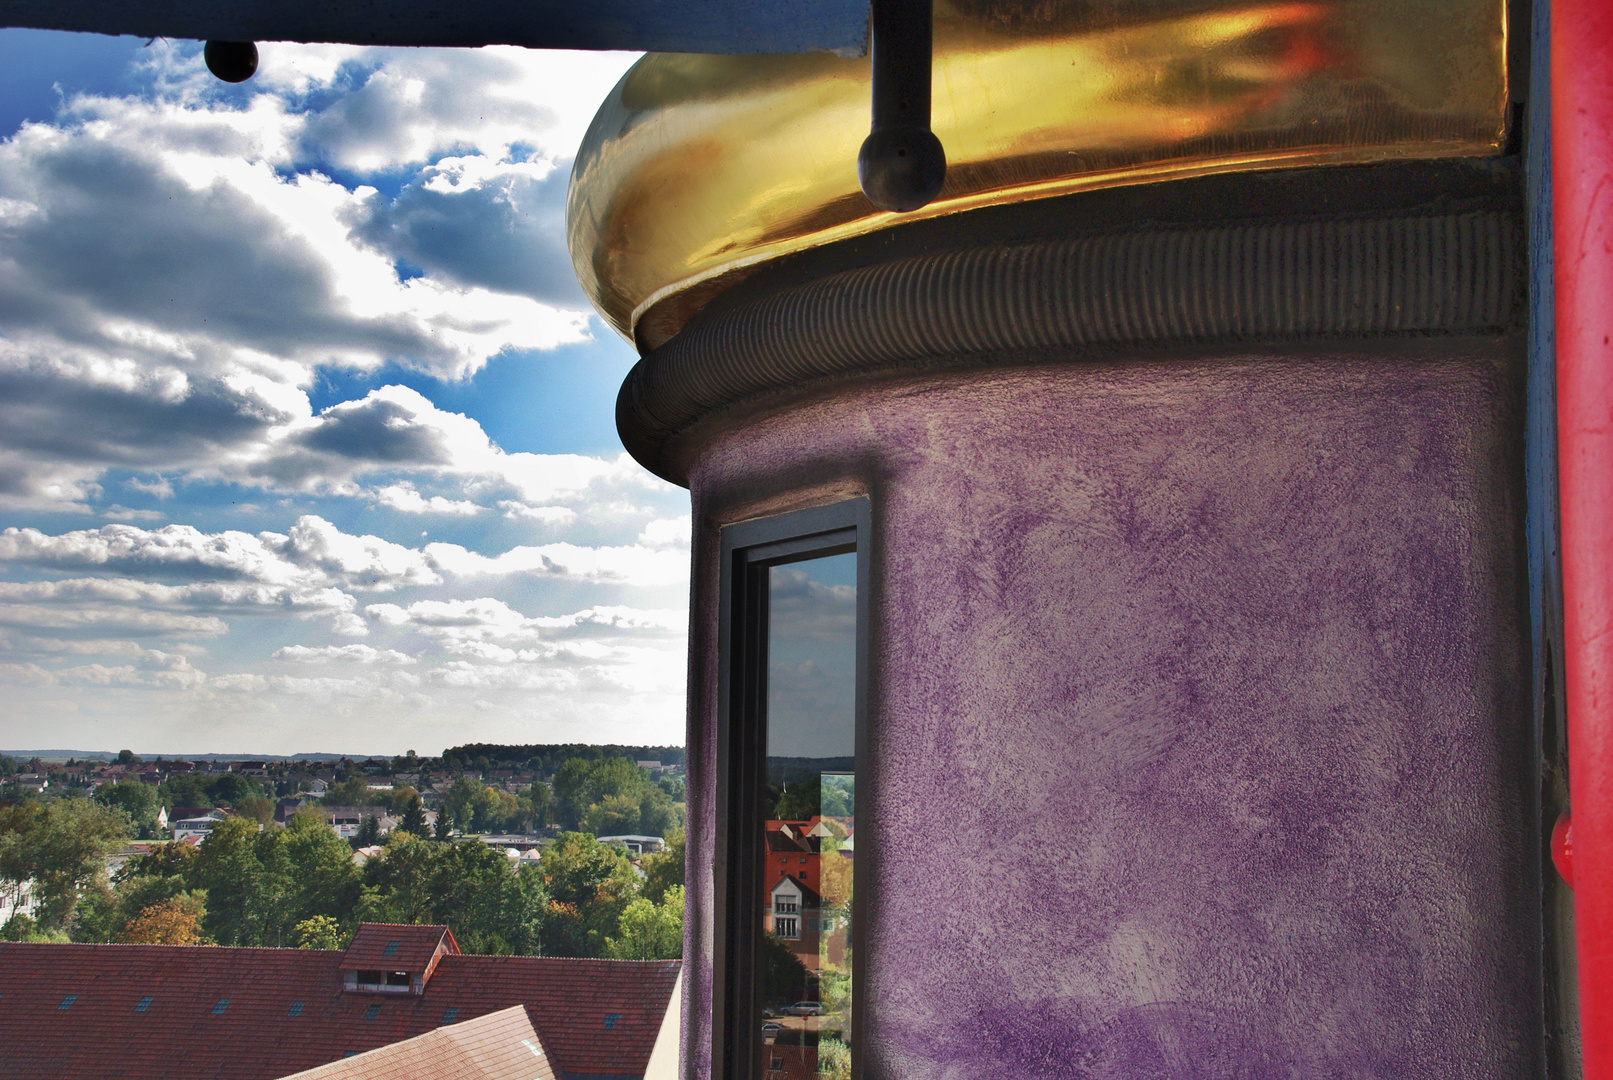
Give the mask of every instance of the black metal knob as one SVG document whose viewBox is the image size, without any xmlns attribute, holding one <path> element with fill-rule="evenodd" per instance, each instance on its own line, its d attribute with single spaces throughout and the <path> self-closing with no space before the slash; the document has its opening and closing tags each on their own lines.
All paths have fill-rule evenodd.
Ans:
<svg viewBox="0 0 1613 1080">
<path fill-rule="evenodd" d="M 945 179 L 946 161 L 944 150 L 939 140 L 928 128 L 905 127 L 874 130 L 862 143 L 857 162 L 859 183 L 866 197 L 878 208 L 898 212 L 908 212 L 925 206 L 937 196 Z"/>
<path fill-rule="evenodd" d="M 859 183 L 866 197 L 878 208 L 898 212 L 917 210 L 932 201 L 941 190 L 947 169 L 944 148 L 930 129 L 933 19 L 932 0 L 873 0 L 871 48 L 872 88 L 872 131 L 860 148 L 858 159 Z"/>
<path fill-rule="evenodd" d="M 250 79 L 257 70 L 259 59 L 255 42 L 207 41 L 204 48 L 204 60 L 210 72 L 220 80 L 230 83 L 239 83 Z"/>
</svg>

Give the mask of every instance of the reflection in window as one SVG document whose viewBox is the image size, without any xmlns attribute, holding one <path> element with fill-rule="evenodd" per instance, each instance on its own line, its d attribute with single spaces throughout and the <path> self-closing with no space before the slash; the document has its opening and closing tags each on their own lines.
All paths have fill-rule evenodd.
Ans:
<svg viewBox="0 0 1613 1080">
<path fill-rule="evenodd" d="M 767 855 L 762 898 L 763 930 L 759 974 L 764 1041 L 771 1045 L 769 1073 L 781 1073 L 781 1080 L 849 1080 L 851 1071 L 852 921 L 856 710 L 856 553 L 844 553 L 773 566 L 768 571 L 766 702 L 766 788 L 761 799 Z"/>
</svg>

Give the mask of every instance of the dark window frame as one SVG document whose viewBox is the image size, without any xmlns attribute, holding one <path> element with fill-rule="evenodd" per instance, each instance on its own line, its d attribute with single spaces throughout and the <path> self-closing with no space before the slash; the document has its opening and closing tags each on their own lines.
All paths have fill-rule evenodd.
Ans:
<svg viewBox="0 0 1613 1080">
<path fill-rule="evenodd" d="M 755 960 L 761 932 L 765 854 L 760 797 L 765 771 L 768 569 L 830 555 L 855 553 L 857 592 L 855 656 L 854 751 L 858 779 L 853 809 L 857 824 L 858 876 L 852 904 L 852 924 L 860 935 L 866 925 L 876 837 L 869 828 L 867 783 L 873 779 L 868 727 L 872 511 L 866 496 L 730 525 L 721 529 L 716 813 L 712 1080 L 758 1080 L 766 1074 Z M 852 1080 L 863 1080 L 868 1053 L 862 1039 L 869 955 L 859 949 L 852 970 Z"/>
</svg>

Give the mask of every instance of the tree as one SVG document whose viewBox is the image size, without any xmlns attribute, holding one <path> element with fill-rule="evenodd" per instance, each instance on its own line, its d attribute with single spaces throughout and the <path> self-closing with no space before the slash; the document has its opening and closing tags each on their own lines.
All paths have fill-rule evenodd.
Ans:
<svg viewBox="0 0 1613 1080">
<path fill-rule="evenodd" d="M 399 829 L 387 837 L 381 856 L 368 861 L 363 868 L 365 889 L 359 907 L 362 920 L 415 924 L 430 923 L 436 915 L 432 892 L 435 871 L 443 845 L 429 843 Z"/>
<path fill-rule="evenodd" d="M 597 836 L 623 835 L 637 833 L 641 819 L 641 808 L 638 800 L 630 795 L 620 794 L 607 796 L 602 802 L 594 804 L 585 812 L 580 826 L 582 831 Z"/>
<path fill-rule="evenodd" d="M 403 809 L 400 825 L 401 830 L 415 836 L 423 838 L 428 837 L 428 832 L 423 804 L 420 796 L 409 788 L 412 796 Z"/>
<path fill-rule="evenodd" d="M 594 761 L 582 758 L 571 758 L 564 762 L 556 772 L 552 789 L 556 814 L 563 828 L 577 829 L 589 808 L 613 796 L 631 796 L 635 799 L 648 784 L 647 774 L 632 761 L 624 758 L 613 757 Z"/>
<path fill-rule="evenodd" d="M 445 806 L 439 807 L 434 839 L 441 841 L 446 841 L 450 839 L 454 825 L 453 816 Z"/>
<path fill-rule="evenodd" d="M 476 828 L 476 814 L 478 805 L 484 798 L 485 785 L 464 776 L 459 776 L 443 798 L 442 810 L 448 813 L 460 826 L 462 830 L 470 830 Z"/>
<path fill-rule="evenodd" d="M 637 880 L 630 862 L 621 852 L 603 845 L 587 833 L 564 832 L 544 851 L 540 862 L 551 900 L 545 944 L 546 955 L 590 957 L 602 956 L 606 937 L 618 932 L 621 914 L 637 893 Z"/>
<path fill-rule="evenodd" d="M 536 954 L 540 951 L 548 896 L 540 873 L 533 868 L 517 871 L 503 852 L 474 840 L 441 846 L 430 889 L 435 907 L 434 921 L 452 923 L 456 936 L 467 951 L 485 954 Z"/>
<path fill-rule="evenodd" d="M 81 888 L 105 872 L 105 857 L 122 845 L 133 831 L 127 815 L 85 798 L 58 799 L 39 808 L 5 808 L 0 817 L 0 879 L 18 884 L 33 879 L 43 902 L 37 922 L 44 932 L 67 931 L 72 921 Z"/>
<path fill-rule="evenodd" d="M 414 787 L 407 784 L 395 786 L 387 797 L 387 804 L 389 812 L 392 816 L 401 818 L 413 801 L 418 801 L 420 797 L 418 792 Z"/>
<path fill-rule="evenodd" d="M 254 820 L 261 824 L 266 824 L 273 820 L 275 807 L 268 799 L 258 796 L 248 796 L 235 804 L 234 808 L 239 815 Z"/>
<path fill-rule="evenodd" d="M 221 945 L 235 946 L 262 944 L 262 926 L 253 918 L 265 909 L 264 894 L 280 891 L 263 879 L 276 868 L 265 868 L 256 850 L 258 827 L 254 821 L 231 815 L 218 823 L 200 845 L 199 853 L 188 876 L 195 886 L 207 890 L 207 910 L 203 925 L 208 934 Z"/>
<path fill-rule="evenodd" d="M 350 918 L 359 895 L 361 871 L 353 864 L 351 848 L 326 823 L 323 817 L 311 808 L 303 807 L 294 814 L 284 829 L 274 835 L 275 842 L 284 850 L 285 860 L 292 870 L 289 922 L 294 924 L 318 915 L 342 920 Z"/>
<path fill-rule="evenodd" d="M 156 819 L 160 804 L 157 788 L 137 780 L 126 780 L 100 787 L 92 797 L 102 805 L 121 811 L 128 816 L 141 837 L 149 839 L 156 834 Z"/>
<path fill-rule="evenodd" d="M 674 803 L 670 795 L 657 785 L 645 786 L 639 797 L 639 821 L 636 829 L 642 834 L 663 837 L 683 824 L 684 809 L 682 803 Z"/>
<path fill-rule="evenodd" d="M 641 887 L 641 894 L 652 902 L 658 904 L 672 887 L 683 887 L 685 883 L 685 857 L 686 841 L 684 829 L 675 829 L 665 836 L 665 846 L 662 851 L 649 854 L 641 858 L 640 865 L 646 876 Z"/>
<path fill-rule="evenodd" d="M 541 781 L 535 781 L 522 796 L 525 804 L 521 809 L 528 817 L 529 822 L 538 828 L 543 828 L 551 823 L 553 812 L 553 797 L 550 787 Z"/>
<path fill-rule="evenodd" d="M 338 950 L 345 947 L 345 938 L 340 925 L 335 918 L 324 915 L 315 915 L 298 923 L 292 928 L 297 941 L 297 948 L 307 950 Z"/>
<path fill-rule="evenodd" d="M 125 765 L 138 764 L 142 763 L 142 759 L 134 754 L 130 749 L 124 749 L 119 751 L 116 760 L 116 764 Z"/>
<path fill-rule="evenodd" d="M 367 814 L 361 817 L 359 827 L 354 839 L 354 847 L 359 848 L 376 845 L 380 838 L 379 821 L 378 816 Z"/>
<path fill-rule="evenodd" d="M 787 783 L 774 808 L 773 815 L 775 819 L 789 821 L 807 820 L 820 814 L 821 798 L 821 781 L 817 776 L 810 779 L 796 779 Z"/>
<path fill-rule="evenodd" d="M 679 885 L 669 889 L 659 905 L 643 897 L 631 901 L 620 915 L 618 937 L 605 939 L 605 956 L 616 959 L 645 960 L 676 959 L 682 956 L 685 890 Z"/>
<path fill-rule="evenodd" d="M 366 780 L 360 776 L 353 776 L 330 786 L 322 800 L 323 804 L 329 806 L 359 806 L 370 805 L 376 793 L 371 791 Z"/>
<path fill-rule="evenodd" d="M 129 944 L 192 945 L 204 943 L 201 922 L 204 911 L 204 902 L 196 893 L 187 893 L 144 909 L 124 927 L 118 938 L 120 942 Z"/>
</svg>

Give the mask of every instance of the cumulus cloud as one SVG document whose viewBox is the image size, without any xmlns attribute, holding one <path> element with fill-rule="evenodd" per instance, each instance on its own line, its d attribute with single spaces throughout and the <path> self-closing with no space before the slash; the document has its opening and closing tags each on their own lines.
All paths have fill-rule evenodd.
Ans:
<svg viewBox="0 0 1613 1080">
<path fill-rule="evenodd" d="M 375 648 L 362 644 L 340 646 L 311 647 L 298 645 L 282 647 L 273 654 L 273 659 L 305 663 L 343 662 L 370 665 L 406 665 L 416 663 L 415 658 L 396 650 Z"/>
<path fill-rule="evenodd" d="M 389 50 L 272 46 L 246 99 L 224 97 L 200 65 L 198 48 L 163 43 L 144 60 L 149 95 L 72 97 L 52 122 L 28 124 L 0 144 L 0 489 L 0 506 L 82 509 L 99 495 L 97 478 L 109 468 L 313 483 L 319 462 L 348 465 L 364 457 L 349 440 L 320 455 L 320 440 L 341 440 L 342 415 L 315 422 L 306 393 L 320 367 L 370 369 L 392 362 L 445 378 L 465 378 L 502 351 L 550 348 L 589 337 L 587 309 L 568 269 L 561 214 L 568 160 L 593 110 L 632 57 L 514 50 Z M 355 176 L 402 171 L 407 178 L 397 196 L 384 195 Z M 371 460 L 399 450 L 382 443 Z"/>
<path fill-rule="evenodd" d="M 170 750 L 243 749 L 330 748 L 370 752 L 405 736 L 423 749 L 459 736 L 473 714 L 479 739 L 674 738 L 681 725 L 685 612 L 658 609 L 686 585 L 689 567 L 684 497 L 625 457 L 507 452 L 477 422 L 401 385 L 383 385 L 316 408 L 312 395 L 357 373 L 404 368 L 441 380 L 469 379 L 493 358 L 586 340 L 590 323 L 564 247 L 563 207 L 570 157 L 597 104 L 633 58 L 520 50 L 381 50 L 263 44 L 263 70 L 246 87 L 223 88 L 202 69 L 196 44 L 159 42 L 140 52 L 132 95 L 66 97 L 57 115 L 0 140 L 0 509 L 16 515 L 1 532 L 0 677 L 18 715 L 85 716 L 61 738 L 99 744 L 115 729 L 168 733 Z M 98 514 L 102 527 L 69 529 L 42 513 Z"/>
</svg>

